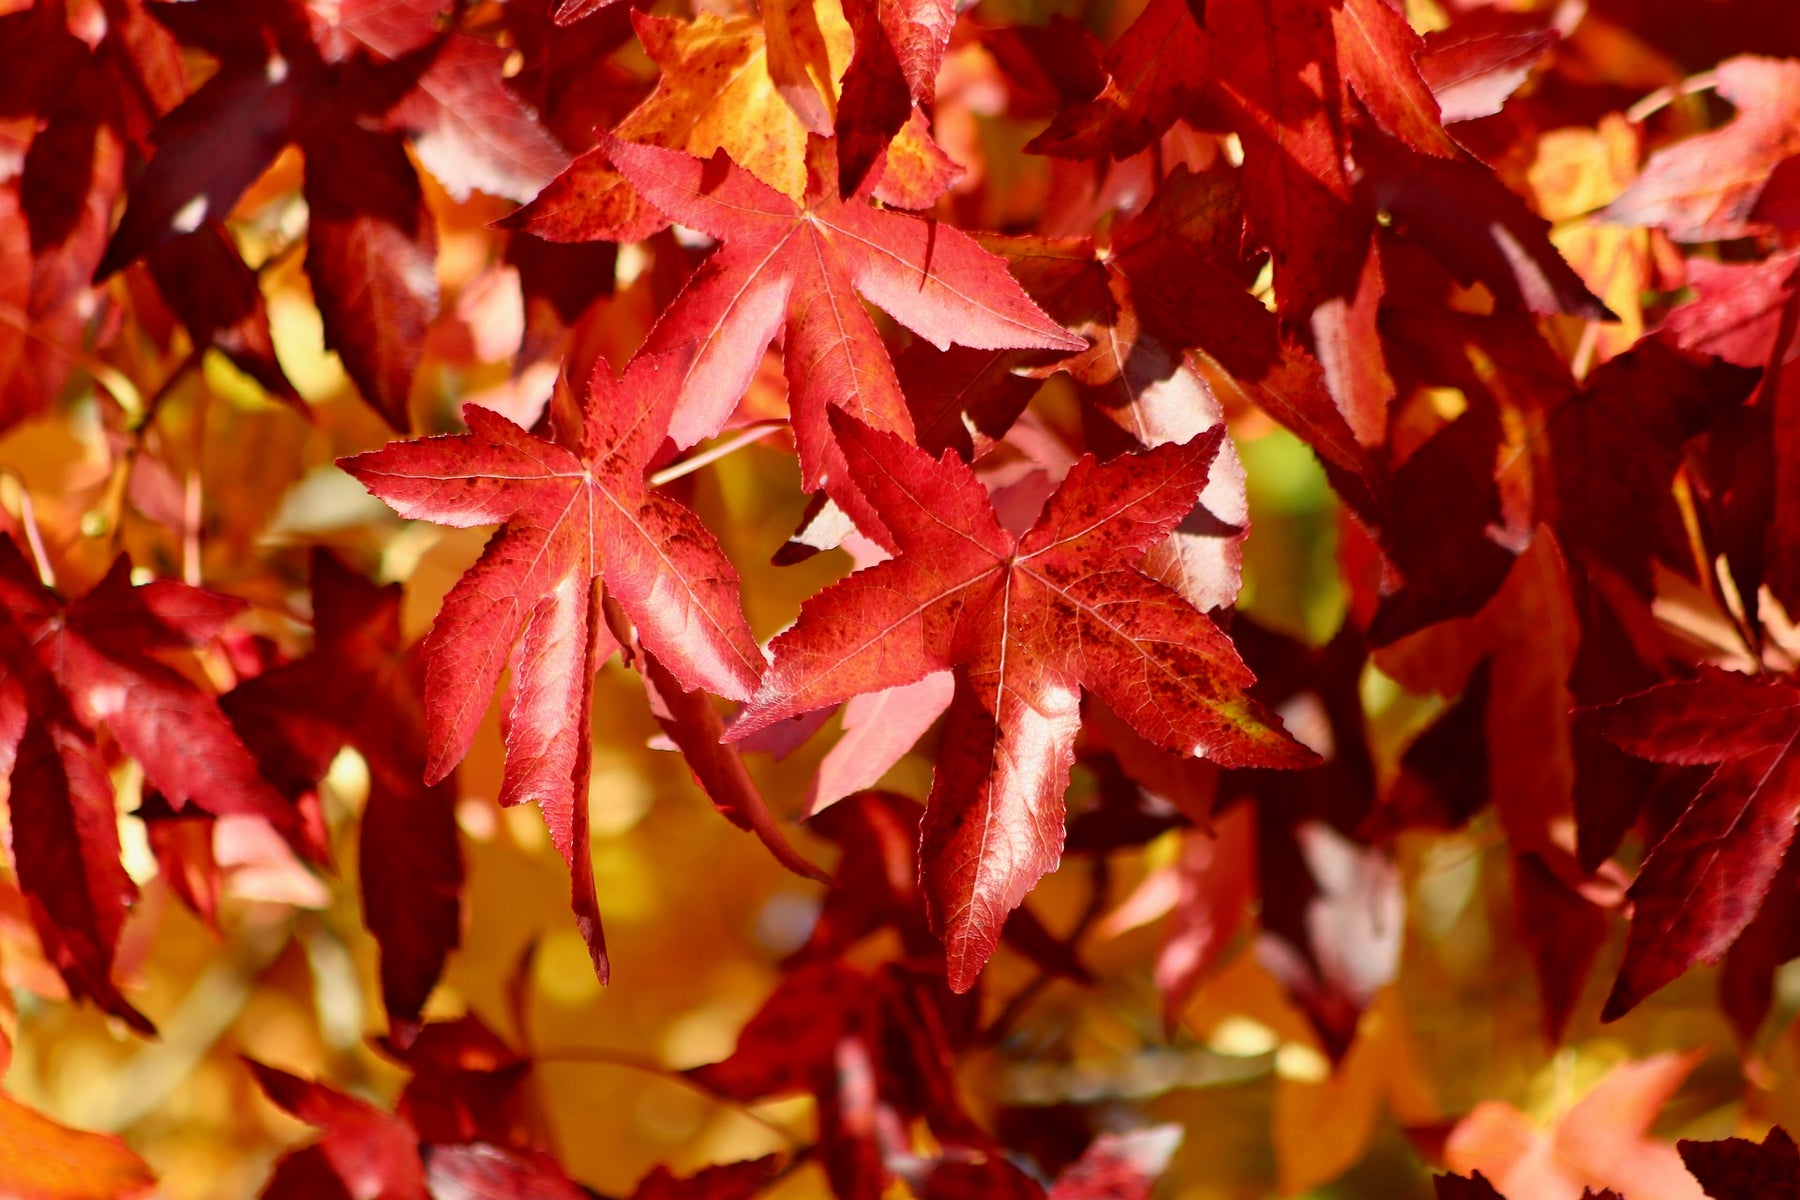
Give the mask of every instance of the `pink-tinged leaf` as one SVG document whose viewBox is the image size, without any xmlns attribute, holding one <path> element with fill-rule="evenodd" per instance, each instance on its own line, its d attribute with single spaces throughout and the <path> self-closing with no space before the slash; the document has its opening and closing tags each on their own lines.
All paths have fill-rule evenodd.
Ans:
<svg viewBox="0 0 1800 1200">
<path fill-rule="evenodd" d="M 213 850 L 217 819 L 208 814 L 193 811 L 183 814 L 176 813 L 159 793 L 150 791 L 132 814 L 144 824 L 148 843 L 157 862 L 159 875 L 183 902 L 212 929 L 217 930 L 218 907 L 223 885 L 223 877 Z"/>
<path fill-rule="evenodd" d="M 890 360 L 858 293 L 937 346 L 1080 348 L 1080 344 L 1043 315 L 1006 272 L 1005 265 L 961 232 L 918 217 L 878 210 L 860 199 L 838 200 L 829 143 L 816 141 L 804 207 L 761 183 L 721 155 L 707 163 L 676 152 L 614 141 L 607 149 L 615 164 L 649 201 L 673 219 L 721 239 L 724 244 L 699 270 L 648 336 L 649 351 L 693 348 L 669 434 L 684 447 L 718 431 L 746 390 L 768 344 L 783 329 L 790 406 L 805 487 L 824 487 L 861 524 L 872 516 L 847 478 L 826 415 L 839 407 L 867 425 L 910 436 L 913 427 Z"/>
<path fill-rule="evenodd" d="M 626 242 L 643 240 L 667 226 L 667 218 L 642 199 L 626 178 L 615 169 L 601 147 L 580 154 L 528 204 L 497 223 L 500 227 L 525 232 L 549 242 L 574 243 L 602 240 Z"/>
<path fill-rule="evenodd" d="M 1778 344 L 1785 310 L 1800 287 L 1800 254 L 1791 251 L 1773 254 L 1758 262 L 1722 263 L 1700 257 L 1686 261 L 1687 284 L 1694 298 L 1670 311 L 1663 326 L 1684 349 L 1715 356 L 1742 367 L 1763 367 L 1776 360 L 1771 355 L 1785 355 L 1787 347 Z"/>
<path fill-rule="evenodd" d="M 125 213 L 95 273 L 97 278 L 106 278 L 160 243 L 198 229 L 208 219 L 221 220 L 290 139 L 291 129 L 303 110 L 306 90 L 302 78 L 286 60 L 277 55 L 250 68 L 236 66 L 218 73 L 158 124 L 153 136 L 157 148 L 148 167 L 132 188 Z"/>
<path fill-rule="evenodd" d="M 828 883 L 830 878 L 819 868 L 798 854 L 787 842 L 734 745 L 722 744 L 725 725 L 708 696 L 698 691 L 685 691 L 653 655 L 644 655 L 645 680 L 667 717 L 658 714 L 659 723 L 686 758 L 695 780 L 721 813 L 740 828 L 753 833 L 785 867 L 804 877 Z"/>
<path fill-rule="evenodd" d="M 1210 47 L 1205 31 L 1199 27 L 1187 0 L 1153 0 L 1108 52 L 1104 64 L 1107 82 L 1094 98 L 1062 110 L 1043 133 L 1026 146 L 1027 151 L 1060 157 L 1125 159 L 1145 149 L 1196 104 L 1206 83 Z"/>
<path fill-rule="evenodd" d="M 1217 819 L 1211 831 L 1197 830 L 1183 834 L 1181 855 L 1175 866 L 1176 887 L 1169 929 L 1156 961 L 1155 981 L 1163 1002 L 1165 1029 L 1174 1030 L 1203 981 L 1224 955 L 1248 914 L 1256 892 L 1256 824 L 1250 806 L 1238 805 Z"/>
<path fill-rule="evenodd" d="M 1438 100 L 1421 74 L 1419 60 L 1425 44 L 1400 10 L 1386 0 L 1348 0 L 1330 11 L 1338 49 L 1338 66 L 1345 80 L 1378 123 L 1390 134 L 1418 152 L 1444 157 L 1454 157 L 1459 149 L 1444 130 Z"/>
<path fill-rule="evenodd" d="M 1391 215 L 1396 231 L 1423 246 L 1443 267 L 1462 282 L 1483 282 L 1502 306 L 1538 313 L 1566 313 L 1596 321 L 1617 319 L 1590 290 L 1549 241 L 1549 223 L 1534 213 L 1487 168 L 1467 157 L 1448 159 L 1421 154 L 1373 133 L 1357 140 L 1357 164 L 1371 183 L 1377 203 Z"/>
<path fill-rule="evenodd" d="M 1062 1171 L 1047 1192 L 1047 1200 L 1149 1200 L 1154 1185 L 1166 1169 L 1184 1137 L 1180 1125 L 1160 1125 L 1127 1133 L 1105 1133 L 1096 1138 L 1078 1160 Z"/>
<path fill-rule="evenodd" d="M 1444 122 L 1451 123 L 1473 120 L 1500 112 L 1506 100 L 1522 85 L 1539 59 L 1560 39 L 1556 29 L 1497 30 L 1463 34 L 1454 29 L 1425 35 L 1425 48 L 1418 60 L 1420 72 L 1434 94 Z"/>
<path fill-rule="evenodd" d="M 1592 713 L 1598 730 L 1626 752 L 1666 764 L 1719 764 L 1690 807 L 1649 854 L 1629 892 L 1635 909 L 1623 963 L 1602 1019 L 1613 1020 L 1697 962 L 1716 964 L 1755 916 L 1792 841 L 1800 807 L 1800 690 L 1778 680 L 1749 677 L 1709 668 L 1692 680 L 1664 685 Z"/>
<path fill-rule="evenodd" d="M 958 993 L 969 989 L 997 947 L 1006 919 L 1041 877 L 1059 865 L 1064 835 L 1063 803 L 1080 723 L 1078 689 L 1027 653 L 958 675 L 921 833 L 921 879 L 933 928 L 944 941 L 949 982 Z"/>
<path fill-rule="evenodd" d="M 523 203 L 533 197 L 569 165 L 569 157 L 502 78 L 507 49 L 469 37 L 453 35 L 445 39 L 413 87 L 386 116 L 393 127 L 407 130 L 422 163 L 453 197 L 463 201 L 474 189 Z"/>
<path fill-rule="evenodd" d="M 416 1134 L 408 1122 L 331 1087 L 249 1060 L 245 1060 L 266 1096 L 285 1112 L 323 1131 L 323 1137 L 311 1146 L 313 1166 L 326 1166 L 344 1192 L 354 1197 L 379 1197 L 383 1200 L 430 1200 Z"/>
<path fill-rule="evenodd" d="M 1736 1137 L 1710 1142 L 1683 1139 L 1676 1144 L 1683 1162 L 1709 1195 L 1719 1200 L 1775 1200 L 1800 1193 L 1800 1150 L 1783 1128 L 1777 1126 L 1770 1129 L 1760 1144 Z"/>
<path fill-rule="evenodd" d="M 1648 1136 L 1652 1122 L 1704 1056 L 1702 1052 L 1679 1054 L 1670 1052 L 1618 1064 L 1548 1128 L 1509 1105 L 1494 1101 L 1482 1101 L 1450 1132 L 1443 1157 L 1452 1171 L 1484 1174 L 1502 1194 L 1522 1200 L 1579 1200 L 1585 1189 L 1615 1187 L 1623 1197 L 1666 1197 L 1670 1200 L 1703 1200 L 1701 1188 L 1683 1168 L 1675 1147 Z M 1490 1194 L 1476 1191 L 1477 1200 Z"/>
<path fill-rule="evenodd" d="M 570 1180 L 551 1156 L 543 1153 L 512 1150 L 480 1141 L 471 1144 L 434 1146 L 424 1152 L 426 1181 L 432 1200 L 584 1200 L 590 1194 Z"/>
<path fill-rule="evenodd" d="M 398 431 L 410 430 L 409 396 L 428 327 L 437 310 L 436 226 L 399 135 L 385 135 L 354 128 L 306 143 L 308 158 L 320 168 L 307 170 L 305 192 L 310 212 L 305 266 L 323 319 L 326 345 L 341 355 L 345 369 L 368 402 Z"/>
<path fill-rule="evenodd" d="M 470 433 L 403 443 L 343 461 L 344 467 L 404 516 L 463 527 L 504 522 L 480 559 L 451 591 L 425 642 L 425 702 L 432 747 L 425 778 L 436 783 L 464 756 L 503 670 L 513 670 L 503 722 L 509 752 L 501 798 L 508 805 L 536 800 L 573 874 L 573 905 L 601 975 L 605 959 L 587 852 L 586 813 L 592 675 L 616 647 L 599 614 L 595 586 L 601 577 L 650 650 L 684 689 L 701 687 L 739 699 L 747 696 L 761 672 L 763 656 L 740 612 L 736 572 L 693 512 L 646 487 L 642 472 L 661 444 L 682 373 L 679 360 L 640 355 L 619 381 L 602 360 L 589 383 L 579 453 L 538 438 L 479 406 L 466 409 Z"/>
<path fill-rule="evenodd" d="M 950 704 L 954 687 L 950 672 L 935 672 L 913 683 L 853 697 L 843 708 L 842 735 L 822 760 L 808 793 L 805 815 L 811 817 L 846 796 L 876 785 L 882 776 L 904 756 Z"/>
<path fill-rule="evenodd" d="M 1307 822 L 1291 828 L 1264 812 L 1258 839 L 1262 934 L 1256 946 L 1258 959 L 1285 987 L 1305 1013 L 1333 1060 L 1341 1060 L 1354 1038 L 1360 1016 L 1397 972 L 1405 924 L 1405 903 L 1394 864 L 1378 849 L 1357 845 L 1321 822 Z"/>
<path fill-rule="evenodd" d="M 1738 107 L 1738 114 L 1722 128 L 1681 140 L 1654 153 L 1640 176 L 1600 214 L 1615 223 L 1659 227 L 1679 243 L 1724 240 L 1773 232 L 1774 227 L 1756 212 L 1776 166 L 1800 153 L 1800 61 L 1744 56 L 1722 62 L 1713 73 L 1718 93 Z"/>
<path fill-rule="evenodd" d="M 1076 464 L 1033 528 L 1019 539 L 1000 527 L 978 478 L 950 453 L 938 462 L 889 434 L 840 418 L 834 422 L 855 477 L 898 547 L 897 557 L 856 573 L 804 604 L 798 624 L 774 642 L 775 660 L 758 694 L 732 727 L 736 738 L 789 716 L 956 668 L 956 685 L 922 835 L 921 872 L 934 925 L 947 944 L 952 988 L 966 991 L 997 943 L 1005 916 L 1061 855 L 1063 794 L 1073 757 L 1081 686 L 1089 688 L 1147 739 L 1182 754 L 1202 753 L 1230 765 L 1296 766 L 1311 760 L 1242 689 L 1252 681 L 1226 636 L 1180 597 L 1135 568 L 1194 506 L 1223 430 L 1100 466 L 1088 457 Z"/>
<path fill-rule="evenodd" d="M 1382 445 L 1387 439 L 1388 408 L 1397 391 L 1383 355 L 1378 320 L 1386 289 L 1378 249 L 1372 246 L 1360 272 L 1356 287 L 1346 295 L 1332 297 L 1321 303 L 1310 316 L 1311 341 L 1331 395 L 1359 444 L 1372 447 Z"/>
</svg>

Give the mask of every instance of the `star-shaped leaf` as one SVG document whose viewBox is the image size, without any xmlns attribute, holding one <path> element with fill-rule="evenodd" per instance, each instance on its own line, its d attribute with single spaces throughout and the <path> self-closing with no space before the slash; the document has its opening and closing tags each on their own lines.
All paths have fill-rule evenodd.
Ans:
<svg viewBox="0 0 1800 1200">
<path fill-rule="evenodd" d="M 954 668 L 956 683 L 922 834 L 921 871 L 934 928 L 946 941 L 951 985 L 966 991 L 996 946 L 1006 916 L 1059 860 L 1063 836 L 1062 798 L 1073 757 L 1081 688 L 1087 687 L 1146 738 L 1184 754 L 1200 753 L 1231 766 L 1296 766 L 1312 760 L 1269 713 L 1243 694 L 1252 679 L 1225 634 L 1181 597 L 1137 568 L 1194 505 L 1223 436 L 1221 429 L 1102 465 L 1084 456 L 1022 538 L 1002 528 L 977 476 L 950 452 L 938 461 L 892 434 L 833 416 L 852 475 L 898 546 L 897 557 L 852 575 L 804 604 L 797 626 L 775 640 L 775 664 L 731 731 L 736 738 L 797 714 Z"/>
<path fill-rule="evenodd" d="M 261 816 L 297 845 L 304 844 L 293 811 L 265 781 L 213 697 L 157 655 L 205 644 L 244 609 L 242 602 L 161 579 L 134 588 L 123 556 L 93 590 L 69 602 L 42 585 L 14 542 L 0 535 L 0 775 L 8 779 L 10 842 L 20 888 L 32 902 L 33 917 L 46 951 L 76 995 L 87 995 L 144 1031 L 150 1026 L 116 990 L 110 978 L 120 933 L 136 889 L 122 865 L 113 784 L 97 733 L 103 728 L 143 769 L 146 783 L 178 810 L 193 805 L 209 813 Z"/>
<path fill-rule="evenodd" d="M 765 186 L 721 155 L 708 162 L 665 150 L 614 141 L 607 152 L 644 196 L 675 220 L 723 241 L 659 321 L 646 344 L 650 352 L 694 347 L 669 433 L 679 445 L 689 445 L 718 431 L 743 393 L 768 344 L 783 329 L 790 407 L 805 486 L 824 486 L 854 516 L 869 516 L 854 488 L 849 487 L 826 420 L 827 409 L 840 407 L 866 424 L 910 436 L 913 428 L 885 346 L 861 302 L 864 296 L 936 346 L 1081 348 L 1085 345 L 1048 319 L 1007 273 L 1004 263 L 958 230 L 918 217 L 877 209 L 861 198 L 839 199 L 830 143 L 815 139 L 806 200 L 802 205 Z"/>
<path fill-rule="evenodd" d="M 1726 125 L 1656 151 L 1637 180 L 1602 212 L 1605 219 L 1622 224 L 1657 226 L 1681 243 L 1723 240 L 1772 232 L 1775 226 L 1758 208 L 1776 167 L 1800 154 L 1800 61 L 1746 56 L 1725 61 L 1713 73 L 1718 93 L 1738 107 L 1738 115 Z"/>
<path fill-rule="evenodd" d="M 576 874 L 574 902 L 600 975 L 606 970 L 587 854 L 586 806 L 592 674 L 616 646 L 598 612 L 597 579 L 636 626 L 645 645 L 682 685 L 740 699 L 748 696 L 762 670 L 762 655 L 741 613 L 736 572 L 694 512 L 648 489 L 642 472 L 662 442 L 682 372 L 680 359 L 640 355 L 620 381 L 603 362 L 590 381 L 580 436 L 571 446 L 545 440 L 476 405 L 465 409 L 469 433 L 400 443 L 343 461 L 343 466 L 403 516 L 461 527 L 505 523 L 479 560 L 449 593 L 425 643 L 425 698 L 432 750 L 426 764 L 427 783 L 442 779 L 466 753 L 503 669 L 512 671 L 504 723 L 508 752 L 502 804 L 538 800 L 557 845 Z"/>
</svg>

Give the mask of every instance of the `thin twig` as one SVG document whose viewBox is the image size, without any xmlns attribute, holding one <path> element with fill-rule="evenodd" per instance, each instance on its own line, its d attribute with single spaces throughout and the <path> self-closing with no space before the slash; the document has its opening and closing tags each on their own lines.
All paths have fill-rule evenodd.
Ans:
<svg viewBox="0 0 1800 1200">
<path fill-rule="evenodd" d="M 1033 979 L 1011 997 L 1001 1011 L 982 1032 L 981 1039 L 984 1044 L 994 1045 L 1005 1036 L 1023 1013 L 1057 977 L 1041 966 Z M 1091 884 L 1087 904 L 1072 930 L 1061 943 L 1074 958 L 1076 945 L 1102 913 L 1110 890 L 1110 867 L 1104 856 L 1095 856 L 1091 861 L 1089 872 Z"/>
<path fill-rule="evenodd" d="M 533 1061 L 539 1064 L 588 1064 L 613 1066 L 654 1076 L 694 1091 L 723 1106 L 732 1108 L 748 1119 L 780 1137 L 791 1148 L 798 1149 L 804 1144 L 791 1130 L 758 1113 L 747 1103 L 718 1093 L 683 1072 L 667 1066 L 649 1057 L 628 1052 L 589 1048 L 533 1053 Z"/>
</svg>

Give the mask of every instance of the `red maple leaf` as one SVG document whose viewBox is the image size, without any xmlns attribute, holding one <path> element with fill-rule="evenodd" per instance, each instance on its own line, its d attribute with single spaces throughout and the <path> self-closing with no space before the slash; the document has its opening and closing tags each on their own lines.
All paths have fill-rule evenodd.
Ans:
<svg viewBox="0 0 1800 1200">
<path fill-rule="evenodd" d="M 1790 848 L 1800 810 L 1800 689 L 1785 680 L 1745 676 L 1708 667 L 1692 680 L 1666 684 L 1591 713 L 1598 730 L 1624 751 L 1653 761 L 1681 765 L 1718 764 L 1710 779 L 1645 860 L 1629 892 L 1635 907 L 1623 962 L 1602 1018 L 1615 1019 L 1696 962 L 1716 963 L 1757 914 Z"/>
<path fill-rule="evenodd" d="M 693 346 L 669 433 L 683 447 L 715 433 L 730 415 L 769 343 L 783 328 L 790 406 L 805 487 L 826 489 L 852 516 L 872 517 L 847 479 L 825 415 L 834 405 L 875 427 L 910 436 L 913 428 L 891 361 L 860 297 L 866 297 L 916 333 L 938 346 L 1082 348 L 1083 344 L 1046 318 L 1007 273 L 1004 263 L 960 231 L 920 217 L 877 209 L 860 197 L 839 200 L 830 143 L 814 139 L 805 204 L 798 204 L 744 172 L 721 153 L 709 161 L 654 147 L 615 142 L 607 148 L 617 167 L 650 202 L 681 223 L 723 241 L 660 319 L 645 344 L 649 353 Z"/>
<path fill-rule="evenodd" d="M 1761 209 L 1777 168 L 1800 155 L 1800 61 L 1746 56 L 1723 61 L 1712 73 L 1718 93 L 1738 107 L 1738 115 L 1723 127 L 1683 140 L 1654 153 L 1640 176 L 1602 212 L 1604 218 L 1621 224 L 1657 226 L 1680 242 L 1716 241 L 1774 232 L 1781 223 Z"/>
<path fill-rule="evenodd" d="M 143 767 L 146 783 L 178 810 L 192 805 L 216 815 L 238 814 L 262 817 L 297 844 L 304 844 L 294 810 L 266 783 L 213 696 L 158 658 L 158 654 L 204 645 L 245 609 L 243 602 L 162 579 L 134 587 L 123 556 L 90 592 L 69 602 L 44 586 L 11 539 L 0 537 L 0 774 L 9 780 L 10 834 L 20 888 L 31 901 L 33 919 L 48 955 L 75 994 L 86 995 L 146 1032 L 150 1024 L 118 993 L 110 977 L 121 928 L 137 890 L 123 868 L 109 758 L 98 735 L 105 729 L 117 747 Z"/>
<path fill-rule="evenodd" d="M 1242 693 L 1253 679 L 1222 632 L 1176 593 L 1136 568 L 1193 507 L 1223 436 L 1222 430 L 1101 465 L 1086 456 L 1073 468 L 1038 520 L 1022 538 L 1002 528 L 978 478 L 950 452 L 937 461 L 893 435 L 839 416 L 833 421 L 854 477 L 900 549 L 897 557 L 852 575 L 804 604 L 798 624 L 774 642 L 775 663 L 729 735 L 739 738 L 779 720 L 954 667 L 957 681 L 922 834 L 921 874 L 934 927 L 946 943 L 951 985 L 966 991 L 996 946 L 1006 915 L 1059 859 L 1063 837 L 1062 799 L 1073 757 L 1081 687 L 1089 688 L 1151 741 L 1185 754 L 1202 753 L 1230 766 L 1303 766 L 1312 756 L 1285 735 L 1278 720 Z"/>
<path fill-rule="evenodd" d="M 452 589 L 425 642 L 427 720 L 433 748 L 426 764 L 426 782 L 441 780 L 466 753 L 503 669 L 512 675 L 503 723 L 508 753 L 501 803 L 539 802 L 557 846 L 575 874 L 573 902 L 601 978 L 606 961 L 588 858 L 586 810 L 592 675 L 617 646 L 600 614 L 597 579 L 637 627 L 642 642 L 686 689 L 703 688 L 734 699 L 748 696 L 762 670 L 763 656 L 741 613 L 736 572 L 694 512 L 648 488 L 643 469 L 661 445 L 682 374 L 680 359 L 639 355 L 620 381 L 602 361 L 590 381 L 580 433 L 564 442 L 545 440 L 476 405 L 465 409 L 471 432 L 401 443 L 342 461 L 345 468 L 405 517 L 464 527 L 504 523 L 479 560 Z"/>
<path fill-rule="evenodd" d="M 306 266 L 323 318 L 325 337 L 368 402 L 398 430 L 409 427 L 408 398 L 427 326 L 437 311 L 436 230 L 407 143 L 445 187 L 460 198 L 477 189 L 524 201 L 566 166 L 567 156 L 507 85 L 501 73 L 506 50 L 466 35 L 438 30 L 439 0 L 356 0 L 330 5 L 291 0 L 199 0 L 191 5 L 157 5 L 157 16 L 182 39 L 220 57 L 220 70 L 155 125 L 152 152 L 95 274 L 101 279 L 210 219 L 221 219 L 287 144 L 299 144 L 308 159 L 305 189 L 309 212 Z"/>
<path fill-rule="evenodd" d="M 1027 145 L 1027 151 L 1071 158 L 1108 156 L 1118 161 L 1144 150 L 1200 99 L 1206 82 L 1209 42 L 1187 0 L 1153 0 L 1092 69 L 1105 75 L 1105 86 L 1090 99 L 1063 109 L 1044 132 Z"/>
<path fill-rule="evenodd" d="M 958 10 L 950 0 L 849 0 L 844 11 L 854 33 L 855 51 L 843 77 L 835 127 L 839 164 L 838 180 L 842 196 L 849 198 L 862 188 L 895 136 L 923 102 L 930 102 Z"/>
</svg>

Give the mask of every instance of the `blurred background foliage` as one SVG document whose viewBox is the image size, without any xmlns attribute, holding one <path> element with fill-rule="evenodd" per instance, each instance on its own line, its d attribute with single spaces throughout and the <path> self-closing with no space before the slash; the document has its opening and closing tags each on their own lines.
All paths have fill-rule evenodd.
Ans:
<svg viewBox="0 0 1800 1200">
<path fill-rule="evenodd" d="M 1800 973 L 1785 969 L 1762 1043 L 1741 1054 L 1716 1004 L 1714 972 L 1695 969 L 1620 1021 L 1602 1028 L 1596 1017 L 1623 938 L 1617 921 L 1562 1046 L 1544 1044 L 1534 974 L 1517 926 L 1502 835 L 1489 812 L 1455 833 L 1406 832 L 1395 847 L 1406 911 L 1401 970 L 1362 1019 L 1354 1049 L 1336 1070 L 1243 936 L 1167 1033 L 1150 971 L 1167 918 L 1131 919 L 1127 899 L 1182 851 L 1179 830 L 1112 857 L 1097 929 L 1084 944 L 1098 983 L 1044 982 L 1018 954 L 1003 948 L 982 982 L 989 1019 L 1029 989 L 1002 1041 L 963 1064 L 962 1083 L 992 1125 L 1044 1138 L 1065 1106 L 1179 1122 L 1186 1136 L 1160 1193 L 1179 1200 L 1285 1195 L 1423 1197 L 1451 1127 L 1481 1101 L 1504 1101 L 1549 1127 L 1615 1065 L 1672 1049 L 1701 1052 L 1691 1076 L 1654 1124 L 1655 1137 L 1718 1137 L 1773 1121 L 1800 1126 L 1798 1043 L 1785 1032 L 1800 1004 Z M 502 746 L 492 712 L 459 776 L 458 819 L 468 857 L 467 927 L 427 1017 L 475 1012 L 534 1060 L 535 1105 L 569 1174 L 606 1194 L 621 1194 L 657 1162 L 680 1171 L 765 1153 L 808 1135 L 811 1103 L 801 1098 L 739 1111 L 671 1074 L 725 1056 L 809 929 L 821 895 L 715 814 L 676 754 L 660 749 L 637 674 L 612 663 L 596 687 L 591 810 L 595 874 L 612 950 L 615 982 L 601 990 L 566 911 L 568 878 L 536 811 L 497 808 Z M 96 581 L 119 549 L 144 571 L 193 581 L 252 601 L 251 629 L 302 652 L 307 550 L 329 544 L 382 580 L 404 583 L 406 633 L 422 636 L 446 591 L 479 552 L 486 534 L 402 523 L 331 463 L 389 440 L 329 352 L 299 264 L 306 216 L 291 148 L 237 206 L 229 226 L 260 278 L 281 363 L 305 400 L 305 414 L 273 401 L 218 354 L 198 360 L 136 268 L 109 286 L 123 323 L 75 375 L 56 418 L 25 423 L 0 439 L 1 497 L 16 515 L 26 494 L 68 592 Z M 391 1104 L 404 1076 L 369 1043 L 385 1024 L 355 880 L 356 827 L 368 777 L 355 751 L 343 752 L 322 789 L 337 871 L 317 875 L 265 832 L 220 828 L 223 891 L 216 933 L 173 898 L 134 820 L 121 820 L 129 871 L 145 891 L 127 929 L 120 970 L 162 1037 L 145 1042 L 93 1008 L 71 1005 L 39 952 L 15 890 L 0 888 L 0 963 L 15 1051 L 4 1081 L 9 1093 L 72 1126 L 121 1134 L 155 1169 L 170 1200 L 223 1200 L 254 1195 L 281 1151 L 313 1135 L 261 1097 L 243 1055 Z M 439 229 L 441 306 L 413 395 L 419 429 L 451 430 L 465 401 L 521 410 L 551 382 L 543 365 L 513 371 L 523 330 L 518 279 L 490 225 L 513 206 L 481 196 L 454 202 L 423 175 Z M 1241 609 L 1256 621 L 1318 645 L 1345 619 L 1337 504 L 1309 450 L 1257 413 L 1232 414 L 1252 508 Z M 838 551 L 787 568 L 768 565 L 804 509 L 790 451 L 773 441 L 743 447 L 681 485 L 740 570 L 750 624 L 765 639 L 792 620 L 801 600 L 849 569 Z M 965 222 L 1000 229 L 1030 218 L 1048 188 L 1048 163 L 1015 152 L 1032 130 L 981 107 L 980 84 L 994 69 L 974 42 L 955 48 L 938 118 L 982 166 L 953 201 Z M 650 278 L 621 253 L 615 294 L 596 303 L 570 332 L 570 362 L 603 356 L 622 366 L 655 313 Z M 1370 667 L 1361 682 L 1378 771 L 1391 783 L 1401 752 L 1441 707 Z M 1135 15 L 1131 3 L 984 0 L 983 16 L 1038 23 L 1058 11 L 1110 39 Z M 780 762 L 750 758 L 764 793 L 790 818 L 830 738 L 817 737 Z M 1028 901 L 1051 930 L 1069 930 L 1091 904 L 1095 875 L 1071 862 Z M 916 798 L 929 786 L 930 737 L 883 782 Z M 159 415 L 137 446 L 122 445 L 104 407 L 140 413 L 155 395 Z M 822 1174 L 809 1166 L 779 1184 L 780 1197 L 826 1195 Z M 778 412 L 781 374 L 772 361 L 757 385 Z M 1078 772 L 1070 810 L 1093 803 L 1094 781 Z M 815 861 L 832 853 L 800 825 L 795 841 Z M 130 765 L 119 776 L 122 811 L 136 806 Z M 1558 236 L 1582 237 L 1582 218 L 1569 216 Z"/>
</svg>

